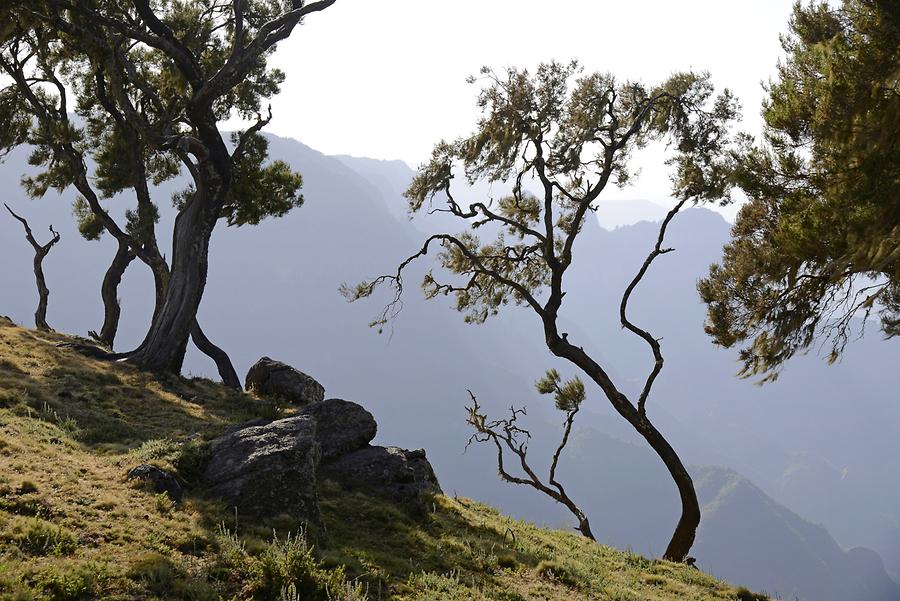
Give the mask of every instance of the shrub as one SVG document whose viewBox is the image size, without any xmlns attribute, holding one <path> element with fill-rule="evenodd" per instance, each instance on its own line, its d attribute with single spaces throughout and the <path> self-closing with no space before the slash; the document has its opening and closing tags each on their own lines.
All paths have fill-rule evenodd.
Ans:
<svg viewBox="0 0 900 601">
<path fill-rule="evenodd" d="M 737 598 L 736 596 L 737 601 L 768 601 L 768 597 L 766 595 L 758 593 L 754 593 L 745 587 L 739 587 L 736 591 Z"/>
<path fill-rule="evenodd" d="M 558 562 L 549 560 L 543 560 L 534 568 L 537 575 L 549 581 L 565 585 L 571 587 L 577 586 L 578 580 L 571 570 Z"/>
<path fill-rule="evenodd" d="M 49 568 L 40 572 L 33 577 L 34 588 L 42 591 L 45 596 L 40 597 L 52 601 L 76 601 L 96 598 L 95 593 L 96 583 L 95 568 L 91 563 L 76 567 L 58 568 Z"/>
<path fill-rule="evenodd" d="M 67 555 L 73 552 L 77 546 L 77 539 L 68 529 L 36 517 L 14 522 L 11 532 L 5 534 L 4 538 L 14 544 L 24 553 L 36 556 L 53 555 Z"/>
</svg>

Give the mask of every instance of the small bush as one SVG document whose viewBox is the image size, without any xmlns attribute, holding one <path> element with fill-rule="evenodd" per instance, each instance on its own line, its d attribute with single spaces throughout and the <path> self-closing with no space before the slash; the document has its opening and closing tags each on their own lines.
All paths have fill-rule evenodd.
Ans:
<svg viewBox="0 0 900 601">
<path fill-rule="evenodd" d="M 737 601 L 768 601 L 768 597 L 766 595 L 758 593 L 754 593 L 745 587 L 739 587 L 736 591 L 737 598 L 736 596 Z"/>
<path fill-rule="evenodd" d="M 28 480 L 23 480 L 18 489 L 18 494 L 22 495 L 34 493 L 38 492 L 38 488 L 32 481 Z"/>
<path fill-rule="evenodd" d="M 220 547 L 218 573 L 234 578 L 240 578 L 245 584 L 245 589 L 252 591 L 255 599 L 281 599 L 285 595 L 296 595 L 305 601 L 363 601 L 367 598 L 360 585 L 348 582 L 343 568 L 339 567 L 332 570 L 326 570 L 316 561 L 313 549 L 302 534 L 281 539 L 276 537 L 256 555 L 251 554 L 237 536 L 222 527 L 219 536 Z"/>
<path fill-rule="evenodd" d="M 514 569 L 517 567 L 518 563 L 516 556 L 512 554 L 505 553 L 497 556 L 497 564 L 500 568 L 507 569 Z"/>
<path fill-rule="evenodd" d="M 128 573 L 130 578 L 141 583 L 149 591 L 157 595 L 164 596 L 172 593 L 178 573 L 175 567 L 169 559 L 158 553 L 148 553 L 140 558 L 133 564 Z"/>
<path fill-rule="evenodd" d="M 155 495 L 154 495 L 156 510 L 162 515 L 167 515 L 171 513 L 175 506 L 175 504 L 166 492 L 164 491 Z"/>
<path fill-rule="evenodd" d="M 558 562 L 549 560 L 543 560 L 534 568 L 537 575 L 546 580 L 571 587 L 577 586 L 578 580 L 576 576 L 566 567 Z"/>
<path fill-rule="evenodd" d="M 36 517 L 14 523 L 11 532 L 5 534 L 4 538 L 15 545 L 24 553 L 35 556 L 58 555 L 67 555 L 73 552 L 77 546 L 76 537 L 67 529 Z"/>
<path fill-rule="evenodd" d="M 87 564 L 76 567 L 58 568 L 49 568 L 40 572 L 32 578 L 34 588 L 43 592 L 41 599 L 48 599 L 48 601 L 77 601 L 97 598 L 95 594 L 96 584 L 95 567 L 91 564 Z"/>
</svg>

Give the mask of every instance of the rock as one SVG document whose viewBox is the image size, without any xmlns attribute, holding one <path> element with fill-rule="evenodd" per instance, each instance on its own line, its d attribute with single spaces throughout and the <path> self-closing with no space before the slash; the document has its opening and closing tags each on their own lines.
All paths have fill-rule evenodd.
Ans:
<svg viewBox="0 0 900 601">
<path fill-rule="evenodd" d="M 231 425 L 226 428 L 218 437 L 222 437 L 250 427 L 267 425 L 273 421 L 273 419 L 263 418 L 256 418 L 251 420 Z"/>
<path fill-rule="evenodd" d="M 393 447 L 367 446 L 321 466 L 320 470 L 322 477 L 330 478 L 349 488 L 356 488 L 366 490 L 401 503 L 417 503 L 425 493 L 435 494 L 442 492 L 434 472 L 422 449 L 411 451 Z"/>
<path fill-rule="evenodd" d="M 313 417 L 306 415 L 298 415 L 264 424 L 246 427 L 216 438 L 210 444 L 209 459 L 204 476 L 210 494 L 223 500 L 245 515 L 271 516 L 283 513 L 289 513 L 314 524 L 321 524 L 316 485 L 316 473 L 320 458 L 320 451 L 316 436 L 316 423 Z"/>
<path fill-rule="evenodd" d="M 126 477 L 128 481 L 136 479 L 148 483 L 154 492 L 158 494 L 165 492 L 172 501 L 176 503 L 180 503 L 183 497 L 183 489 L 173 475 L 162 469 L 148 464 L 140 464 L 129 471 Z"/>
<path fill-rule="evenodd" d="M 262 396 L 274 398 L 299 405 L 303 405 L 324 400 L 324 387 L 310 376 L 284 363 L 263 357 L 249 369 L 245 381 L 245 389 L 253 391 Z"/>
<path fill-rule="evenodd" d="M 327 462 L 347 453 L 366 447 L 376 434 L 377 425 L 373 415 L 357 403 L 339 399 L 329 399 L 308 405 L 299 411 L 299 415 L 307 415 L 316 420 L 316 437 L 321 450 L 322 462 Z"/>
</svg>

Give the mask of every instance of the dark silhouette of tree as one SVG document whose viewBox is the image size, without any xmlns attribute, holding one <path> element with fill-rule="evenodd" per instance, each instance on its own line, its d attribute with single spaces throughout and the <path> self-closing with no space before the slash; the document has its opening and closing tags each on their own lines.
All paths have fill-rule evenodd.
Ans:
<svg viewBox="0 0 900 601">
<path fill-rule="evenodd" d="M 578 65 L 542 64 L 534 75 L 514 68 L 500 75 L 486 68 L 482 72 L 488 83 L 477 98 L 482 115 L 472 136 L 436 145 L 431 160 L 423 165 L 406 193 L 412 213 L 425 208 L 457 217 L 467 229 L 459 234 L 441 233 L 430 236 L 419 251 L 401 263 L 395 274 L 382 276 L 342 291 L 352 300 L 371 295 L 381 283 L 395 287 L 395 297 L 372 325 L 384 324 L 399 312 L 404 268 L 437 247 L 440 266 L 460 279 L 445 282 L 430 272 L 422 284 L 428 298 L 452 294 L 468 322 L 481 323 L 510 303 L 529 307 L 539 318 L 549 352 L 574 364 L 598 386 L 615 410 L 648 442 L 666 466 L 679 491 L 683 511 L 663 557 L 679 562 L 685 559 L 693 543 L 701 514 L 692 480 L 675 450 L 650 420 L 646 407 L 651 388 L 664 363 L 658 341 L 652 334 L 629 321 L 626 302 L 655 259 L 671 250 L 662 247 L 666 226 L 685 203 L 726 199 L 729 186 L 728 124 L 737 116 L 737 106 L 727 91 L 715 98 L 708 76 L 681 72 L 652 89 L 635 82 L 617 82 L 611 75 L 599 73 L 577 77 Z M 630 399 L 615 383 L 594 356 L 559 330 L 558 316 L 565 294 L 564 277 L 574 258 L 576 240 L 597 199 L 611 180 L 622 186 L 629 180 L 629 156 L 650 141 L 666 139 L 676 152 L 672 158 L 674 194 L 680 201 L 663 222 L 656 246 L 626 291 L 620 310 L 621 325 L 648 343 L 655 362 L 637 399 Z M 498 199 L 464 204 L 455 196 L 454 175 L 460 167 L 469 183 L 478 180 L 511 184 L 510 193 Z M 483 242 L 477 233 L 487 230 L 494 240 Z M 526 189 L 533 182 L 539 193 L 535 195 Z M 444 198 L 444 207 L 433 204 Z M 615 261 L 615 257 L 591 259 Z"/>
<path fill-rule="evenodd" d="M 262 101 L 276 93 L 285 75 L 266 66 L 269 55 L 307 16 L 330 7 L 336 0 L 273 2 L 261 0 L 203 0 L 187 3 L 159 3 L 148 0 L 128 2 L 71 3 L 66 0 L 42 0 L 0 8 L 4 24 L 3 62 L 5 71 L 39 72 L 42 86 L 17 85 L 25 101 L 9 100 L 5 103 L 33 117 L 45 117 L 30 137 L 41 140 L 31 161 L 45 170 L 30 182 L 38 194 L 42 188 L 74 186 L 105 229 L 117 238 L 122 229 L 104 217 L 98 196 L 85 173 L 85 146 L 91 152 L 103 149 L 96 137 L 70 124 L 64 88 L 95 92 L 102 89 L 116 111 L 104 106 L 123 141 L 134 131 L 141 137 L 134 147 L 145 153 L 148 178 L 159 172 L 164 178 L 172 167 L 187 170 L 193 184 L 178 195 L 172 258 L 161 302 L 142 345 L 126 355 L 130 361 L 149 369 L 180 370 L 189 336 L 197 330 L 196 315 L 207 278 L 209 240 L 219 218 L 231 225 L 255 224 L 267 216 L 280 216 L 301 204 L 301 178 L 280 161 L 265 164 L 268 144 L 259 132 L 269 119 L 262 116 Z M 234 115 L 254 123 L 245 130 L 235 133 L 230 147 L 218 129 L 219 122 Z M 109 173 L 112 188 L 133 187 L 138 180 L 133 171 L 141 161 L 126 160 L 128 186 Z M 144 260 L 138 249 L 129 244 L 139 259 Z M 128 125 L 123 128 L 114 112 Z M 48 60 L 39 58 L 45 48 Z"/>
<path fill-rule="evenodd" d="M 15 213 L 8 205 L 3 203 L 7 210 L 12 216 L 21 223 L 25 231 L 26 239 L 34 250 L 33 268 L 39 296 L 38 306 L 35 315 L 35 324 L 37 329 L 48 331 L 52 330 L 46 320 L 49 296 L 50 291 L 47 286 L 42 266 L 43 261 L 52 248 L 60 239 L 59 233 L 54 230 L 52 225 L 48 226 L 53 238 L 44 245 L 39 244 L 34 237 L 27 220 Z"/>
<path fill-rule="evenodd" d="M 723 347 L 739 346 L 744 376 L 763 375 L 763 381 L 775 379 L 786 361 L 817 342 L 830 346 L 829 361 L 837 360 L 851 337 L 862 335 L 865 322 L 873 313 L 880 314 L 881 327 L 888 338 L 900 333 L 900 87 L 897 71 L 900 60 L 900 3 L 892 0 L 845 0 L 840 4 L 821 2 L 795 5 L 789 33 L 781 39 L 787 58 L 779 64 L 778 75 L 768 86 L 768 98 L 763 104 L 764 136 L 758 144 L 747 138 L 739 156 L 736 181 L 751 200 L 739 212 L 721 263 L 713 266 L 698 288 L 708 307 L 707 332 Z"/>
<path fill-rule="evenodd" d="M 562 504 L 574 515 L 578 522 L 576 530 L 589 539 L 596 540 L 591 530 L 588 516 L 570 497 L 556 475 L 559 463 L 570 437 L 576 416 L 585 397 L 584 384 L 577 378 L 562 383 L 558 372 L 552 369 L 535 385 L 541 394 L 554 394 L 557 408 L 565 413 L 562 437 L 551 459 L 547 484 L 543 481 L 528 461 L 528 443 L 531 438 L 531 432 L 519 425 L 519 418 L 526 415 L 526 409 L 510 407 L 510 418 L 491 420 L 483 413 L 475 395 L 468 390 L 472 404 L 467 407 L 467 422 L 475 431 L 466 447 L 475 442 L 493 444 L 497 452 L 498 473 L 502 479 L 510 483 L 528 486 Z M 508 469 L 504 458 L 506 453 L 514 455 L 525 477 L 515 476 Z"/>
</svg>

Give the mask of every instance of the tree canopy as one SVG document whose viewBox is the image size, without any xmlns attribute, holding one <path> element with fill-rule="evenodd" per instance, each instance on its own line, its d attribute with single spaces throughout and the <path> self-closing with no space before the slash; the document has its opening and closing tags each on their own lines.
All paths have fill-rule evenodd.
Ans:
<svg viewBox="0 0 900 601">
<path fill-rule="evenodd" d="M 736 161 L 735 182 L 746 192 L 750 202 L 740 210 L 722 260 L 700 284 L 699 290 L 708 307 L 707 331 L 717 343 L 727 347 L 740 345 L 744 376 L 764 375 L 763 380 L 775 378 L 785 361 L 819 341 L 830 345 L 829 359 L 836 360 L 851 337 L 862 333 L 863 321 L 876 312 L 887 337 L 900 334 L 900 4 L 890 0 L 844 0 L 839 7 L 823 2 L 795 5 L 789 32 L 781 38 L 786 55 L 768 89 L 768 98 L 763 106 L 764 136 L 758 144 L 747 139 Z"/>
</svg>

